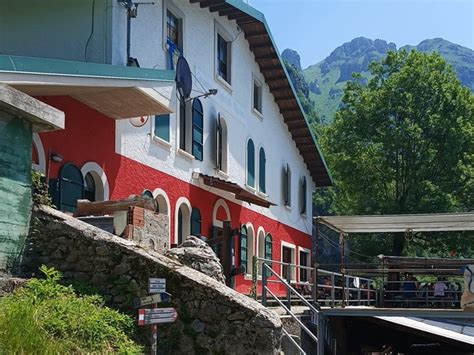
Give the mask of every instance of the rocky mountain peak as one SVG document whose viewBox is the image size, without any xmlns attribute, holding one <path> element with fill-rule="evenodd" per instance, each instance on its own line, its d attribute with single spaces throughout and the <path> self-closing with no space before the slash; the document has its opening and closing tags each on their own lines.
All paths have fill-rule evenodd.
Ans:
<svg viewBox="0 0 474 355">
<path fill-rule="evenodd" d="M 301 65 L 300 56 L 297 51 L 290 49 L 286 49 L 281 53 L 282 58 L 299 70 L 303 69 L 301 67 Z"/>
</svg>

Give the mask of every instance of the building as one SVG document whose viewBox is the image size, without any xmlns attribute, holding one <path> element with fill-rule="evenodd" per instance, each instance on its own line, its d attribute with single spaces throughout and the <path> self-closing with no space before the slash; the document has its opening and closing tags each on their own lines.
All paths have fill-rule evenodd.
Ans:
<svg viewBox="0 0 474 355">
<path fill-rule="evenodd" d="M 34 135 L 34 165 L 48 176 L 56 204 L 63 210 L 74 211 L 76 198 L 95 200 L 119 199 L 144 191 L 157 199 L 159 212 L 168 215 L 170 228 L 169 245 L 180 243 L 187 234 L 198 234 L 212 238 L 226 219 L 241 232 L 235 243 L 234 263 L 242 265 L 247 272 L 235 278 L 235 286 L 240 292 L 249 293 L 252 255 L 304 265 L 311 264 L 312 193 L 316 186 L 330 186 L 331 179 L 323 158 L 306 120 L 263 15 L 241 0 L 158 0 L 153 3 L 136 4 L 129 1 L 103 0 L 77 1 L 67 5 L 59 0 L 44 2 L 30 0 L 9 3 L 0 15 L 1 32 L 11 34 L 0 38 L 0 81 L 5 82 L 65 112 L 65 131 Z M 187 59 L 193 76 L 192 100 L 180 105 L 174 81 L 176 61 L 180 54 Z M 292 279 L 304 281 L 308 279 L 307 273 L 293 271 Z M 217 89 L 217 95 L 201 96 L 211 89 Z"/>
</svg>

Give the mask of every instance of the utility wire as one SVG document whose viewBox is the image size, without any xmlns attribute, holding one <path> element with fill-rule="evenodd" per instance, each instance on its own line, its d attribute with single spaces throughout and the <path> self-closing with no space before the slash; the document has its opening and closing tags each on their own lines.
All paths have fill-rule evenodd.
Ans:
<svg viewBox="0 0 474 355">
<path fill-rule="evenodd" d="M 88 47 L 93 36 L 94 32 L 94 28 L 95 6 L 95 0 L 92 0 L 91 20 L 91 31 L 86 43 L 84 50 L 84 61 L 87 62 L 87 55 Z"/>
</svg>

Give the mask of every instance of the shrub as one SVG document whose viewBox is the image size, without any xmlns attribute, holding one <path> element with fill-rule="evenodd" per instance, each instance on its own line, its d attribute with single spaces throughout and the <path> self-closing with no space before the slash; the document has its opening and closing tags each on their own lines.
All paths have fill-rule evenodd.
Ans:
<svg viewBox="0 0 474 355">
<path fill-rule="evenodd" d="M 135 332 L 134 322 L 132 318 L 109 308 L 105 307 L 100 296 L 77 296 L 72 286 L 67 287 L 59 284 L 60 276 L 59 271 L 43 266 L 39 269 L 45 274 L 46 279 L 32 279 L 13 294 L 0 299 L 0 354 L 7 353 L 85 353 L 95 352 L 102 353 L 107 352 L 138 353 L 143 351 L 142 347 L 135 343 L 129 336 Z"/>
</svg>

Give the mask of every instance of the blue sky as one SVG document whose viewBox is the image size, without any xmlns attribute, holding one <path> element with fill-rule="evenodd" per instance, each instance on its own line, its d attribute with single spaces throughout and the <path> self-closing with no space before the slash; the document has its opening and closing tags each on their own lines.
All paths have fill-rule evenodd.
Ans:
<svg viewBox="0 0 474 355">
<path fill-rule="evenodd" d="M 362 36 L 374 39 L 379 38 L 394 43 L 399 47 L 407 44 L 415 45 L 425 39 L 440 37 L 469 48 L 474 49 L 474 0 L 249 0 L 250 4 L 264 13 L 269 24 L 280 51 L 288 47 L 297 50 L 301 56 L 302 66 L 306 67 L 323 59 L 336 47 L 356 37 Z"/>
</svg>

